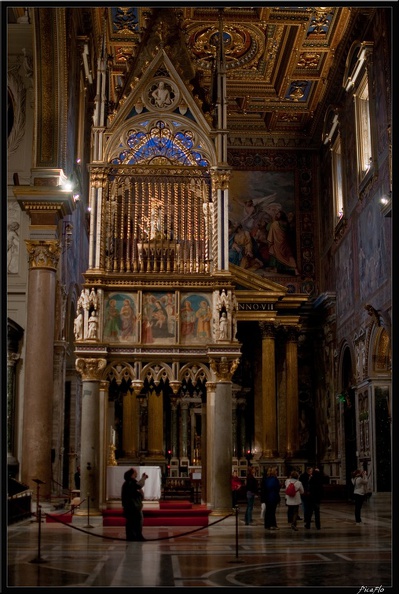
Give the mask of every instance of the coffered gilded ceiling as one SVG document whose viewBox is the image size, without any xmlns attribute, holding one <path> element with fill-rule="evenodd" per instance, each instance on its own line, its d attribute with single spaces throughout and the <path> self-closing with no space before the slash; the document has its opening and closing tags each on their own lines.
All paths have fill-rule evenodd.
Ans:
<svg viewBox="0 0 399 594">
<path fill-rule="evenodd" d="M 121 97 L 128 94 L 132 84 L 132 77 L 139 77 L 162 46 L 193 93 L 201 103 L 204 111 L 212 114 L 212 85 L 220 18 L 222 23 L 226 65 L 229 143 L 233 146 L 251 144 L 256 137 L 262 138 L 262 144 L 282 144 L 286 146 L 320 144 L 320 120 L 325 110 L 333 78 L 344 68 L 345 56 L 342 51 L 343 42 L 348 38 L 357 10 L 348 6 L 298 7 L 294 6 L 238 7 L 210 8 L 206 6 L 179 6 L 167 8 L 122 6 L 97 9 L 97 31 L 106 28 L 111 84 L 112 102 L 116 108 Z"/>
</svg>

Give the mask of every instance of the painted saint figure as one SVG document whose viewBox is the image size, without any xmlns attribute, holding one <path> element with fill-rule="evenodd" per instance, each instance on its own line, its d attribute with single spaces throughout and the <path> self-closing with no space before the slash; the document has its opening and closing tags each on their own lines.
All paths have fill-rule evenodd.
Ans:
<svg viewBox="0 0 399 594">
<path fill-rule="evenodd" d="M 181 314 L 181 331 L 182 337 L 186 337 L 194 334 L 195 324 L 196 319 L 195 316 L 195 312 L 189 300 L 185 300 L 182 307 Z"/>
<path fill-rule="evenodd" d="M 124 340 L 128 339 L 134 335 L 136 316 L 133 308 L 129 299 L 125 299 L 122 306 L 120 311 L 121 325 L 121 332 L 120 337 Z"/>
<path fill-rule="evenodd" d="M 211 308 L 205 300 L 201 300 L 199 308 L 196 313 L 197 323 L 197 338 L 211 338 L 211 325 L 212 315 Z"/>
</svg>

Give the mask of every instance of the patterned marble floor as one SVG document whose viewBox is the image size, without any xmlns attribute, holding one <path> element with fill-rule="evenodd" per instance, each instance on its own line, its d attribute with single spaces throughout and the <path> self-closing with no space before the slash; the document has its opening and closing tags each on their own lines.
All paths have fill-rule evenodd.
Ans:
<svg viewBox="0 0 399 594">
<path fill-rule="evenodd" d="M 234 515 L 224 519 L 210 516 L 210 525 L 204 528 L 186 527 L 144 527 L 145 543 L 126 542 L 124 527 L 105 527 L 95 522 L 74 518 L 73 524 L 41 523 L 30 519 L 8 527 L 7 545 L 6 585 L 12 589 L 46 587 L 119 587 L 151 588 L 156 587 L 207 588 L 212 587 L 237 588 L 248 587 L 277 588 L 349 588 L 356 594 L 377 594 L 393 588 L 396 574 L 392 558 L 392 521 L 391 498 L 386 494 L 377 494 L 364 505 L 362 513 L 363 525 L 357 526 L 354 520 L 354 505 L 348 502 L 323 502 L 321 516 L 322 530 L 305 530 L 302 522 L 298 522 L 299 532 L 292 531 L 287 522 L 285 505 L 279 506 L 277 516 L 279 531 L 265 531 L 260 515 L 260 505 L 258 500 L 254 510 L 254 526 L 245 526 L 242 520 L 246 508 L 240 508 L 237 520 Z"/>
</svg>

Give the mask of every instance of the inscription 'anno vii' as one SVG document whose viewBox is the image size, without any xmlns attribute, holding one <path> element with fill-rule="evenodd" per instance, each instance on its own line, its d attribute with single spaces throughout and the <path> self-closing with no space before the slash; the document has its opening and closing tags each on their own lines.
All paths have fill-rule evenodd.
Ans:
<svg viewBox="0 0 399 594">
<path fill-rule="evenodd" d="M 238 306 L 238 310 L 245 311 L 270 311 L 274 309 L 274 304 L 270 303 L 239 303 Z"/>
</svg>

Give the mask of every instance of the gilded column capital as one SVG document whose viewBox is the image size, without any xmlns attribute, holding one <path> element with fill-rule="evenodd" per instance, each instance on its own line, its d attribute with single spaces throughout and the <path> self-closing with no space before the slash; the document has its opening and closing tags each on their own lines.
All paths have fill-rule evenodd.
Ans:
<svg viewBox="0 0 399 594">
<path fill-rule="evenodd" d="M 210 366 L 212 370 L 215 374 L 218 382 L 224 382 L 231 381 L 233 375 L 238 366 L 239 362 L 239 357 L 233 360 L 229 360 L 225 357 L 221 357 L 220 362 L 210 358 Z"/>
<path fill-rule="evenodd" d="M 297 342 L 300 329 L 300 326 L 295 325 L 297 326 L 286 326 L 285 328 L 287 340 L 289 342 Z"/>
<path fill-rule="evenodd" d="M 100 390 L 105 391 L 103 392 L 108 392 L 109 388 L 109 381 L 105 380 L 101 380 L 100 383 Z"/>
<path fill-rule="evenodd" d="M 206 383 L 206 387 L 207 391 L 215 391 L 216 389 L 216 382 L 211 382 L 207 381 Z"/>
<path fill-rule="evenodd" d="M 262 339 L 269 338 L 275 338 L 276 332 L 276 327 L 274 323 L 266 322 L 263 321 L 258 323 L 261 331 Z"/>
<path fill-rule="evenodd" d="M 104 169 L 100 168 L 95 168 L 90 170 L 90 183 L 92 187 L 98 188 L 102 188 L 106 186 L 107 180 L 107 175 Z"/>
<path fill-rule="evenodd" d="M 28 253 L 29 267 L 32 269 L 50 269 L 56 271 L 61 251 L 60 242 L 57 240 L 25 240 Z"/>
<path fill-rule="evenodd" d="M 83 381 L 88 380 L 101 380 L 101 373 L 105 367 L 107 362 L 106 359 L 98 358 L 78 358 L 75 365 L 77 370 L 81 375 Z"/>
<path fill-rule="evenodd" d="M 224 190 L 228 189 L 229 185 L 229 181 L 231 173 L 231 168 L 227 167 L 219 168 L 221 167 L 211 168 L 211 176 L 212 182 L 214 189 L 220 190 Z"/>
</svg>

